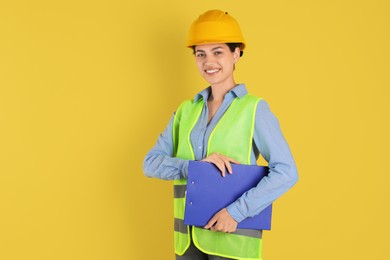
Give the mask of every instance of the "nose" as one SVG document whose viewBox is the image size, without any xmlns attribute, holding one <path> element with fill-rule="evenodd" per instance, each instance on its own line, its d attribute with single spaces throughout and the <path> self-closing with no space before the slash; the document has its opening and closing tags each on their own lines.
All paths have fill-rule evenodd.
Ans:
<svg viewBox="0 0 390 260">
<path fill-rule="evenodd" d="M 205 65 L 211 64 L 215 63 L 215 57 L 212 55 L 207 55 L 204 61 L 205 63 Z"/>
</svg>

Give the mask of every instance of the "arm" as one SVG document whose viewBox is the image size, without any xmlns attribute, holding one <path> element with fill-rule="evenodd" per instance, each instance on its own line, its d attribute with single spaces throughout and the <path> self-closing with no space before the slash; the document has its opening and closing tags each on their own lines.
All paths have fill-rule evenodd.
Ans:
<svg viewBox="0 0 390 260">
<path fill-rule="evenodd" d="M 268 104 L 262 99 L 258 104 L 256 112 L 254 138 L 255 149 L 257 149 L 268 163 L 270 171 L 268 175 L 261 180 L 258 185 L 245 193 L 236 201 L 227 207 L 229 214 L 239 223 L 246 218 L 256 215 L 259 213 L 292 187 L 298 180 L 297 170 L 291 153 L 282 133 L 277 119 L 270 110 Z"/>
<path fill-rule="evenodd" d="M 143 165 L 144 174 L 148 177 L 152 177 L 167 180 L 172 180 L 176 179 L 187 178 L 188 174 L 188 160 L 185 160 L 178 158 L 173 157 L 174 150 L 173 145 L 172 134 L 172 130 L 173 120 L 174 116 L 172 116 L 167 127 L 166 127 L 164 131 L 159 137 L 155 145 L 147 154 L 144 160 Z"/>
</svg>

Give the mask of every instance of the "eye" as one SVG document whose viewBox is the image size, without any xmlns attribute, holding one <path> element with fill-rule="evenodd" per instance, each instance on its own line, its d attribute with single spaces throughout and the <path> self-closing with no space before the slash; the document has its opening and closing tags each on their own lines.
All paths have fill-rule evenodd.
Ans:
<svg viewBox="0 0 390 260">
<path fill-rule="evenodd" d="M 201 58 L 205 56 L 205 54 L 203 53 L 197 53 L 196 56 L 197 58 Z"/>
<path fill-rule="evenodd" d="M 222 54 L 222 52 L 220 51 L 215 51 L 214 55 L 215 54 L 217 56 Z"/>
</svg>

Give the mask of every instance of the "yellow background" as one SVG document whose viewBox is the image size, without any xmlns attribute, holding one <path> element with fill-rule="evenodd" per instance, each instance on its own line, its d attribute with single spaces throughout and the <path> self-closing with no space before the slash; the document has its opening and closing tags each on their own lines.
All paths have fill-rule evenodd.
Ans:
<svg viewBox="0 0 390 260">
<path fill-rule="evenodd" d="M 180 102 L 208 86 L 198 74 L 190 50 L 184 47 L 188 28 L 193 20 L 205 10 L 218 8 L 229 11 L 239 21 L 247 41 L 247 50 L 236 69 L 236 81 L 246 83 L 251 93 L 265 98 L 278 118 L 298 165 L 300 180 L 296 186 L 274 204 L 273 230 L 264 234 L 264 260 L 295 259 L 299 260 L 358 259 L 389 259 L 389 154 L 390 141 L 389 137 L 390 5 L 387 0 L 277 1 L 182 1 L 122 1 L 118 0 L 94 1 L 12 1 L 0 0 L 0 259 L 58 260 L 141 259 L 173 259 L 171 183 L 143 177 L 142 161 Z"/>
</svg>

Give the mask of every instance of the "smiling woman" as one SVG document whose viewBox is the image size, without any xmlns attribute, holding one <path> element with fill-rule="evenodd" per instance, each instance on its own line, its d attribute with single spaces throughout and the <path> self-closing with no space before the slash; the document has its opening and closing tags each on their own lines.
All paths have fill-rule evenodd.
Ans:
<svg viewBox="0 0 390 260">
<path fill-rule="evenodd" d="M 201 74 L 205 79 L 208 82 L 217 89 L 219 89 L 225 92 L 227 87 L 227 89 L 233 88 L 236 84 L 234 81 L 233 74 L 234 66 L 238 61 L 240 57 L 240 49 L 237 47 L 232 53 L 226 44 L 206 44 L 204 45 L 195 46 L 195 54 L 197 66 Z M 217 95 L 213 95 L 214 98 Z"/>
<path fill-rule="evenodd" d="M 200 74 L 210 85 L 191 100 L 186 101 L 179 107 L 155 145 L 146 156 L 144 162 L 144 171 L 146 176 L 167 180 L 174 180 L 174 215 L 175 219 L 174 231 L 176 259 L 262 259 L 262 230 L 243 230 L 237 228 L 238 223 L 259 213 L 294 185 L 298 178 L 293 157 L 280 129 L 277 119 L 270 110 L 268 105 L 263 99 L 250 95 L 243 83 L 237 84 L 234 79 L 235 64 L 239 61 L 245 47 L 245 42 L 237 21 L 225 11 L 211 10 L 201 15 L 191 26 L 187 46 L 194 50 L 195 60 Z M 214 164 L 220 171 L 223 178 L 227 174 L 233 174 L 231 164 L 243 164 L 256 165 L 257 159 L 261 154 L 267 162 L 270 170 L 268 177 L 261 180 L 256 187 L 249 190 L 234 202 L 216 213 L 204 228 L 188 226 L 183 223 L 187 179 L 188 175 L 188 165 L 190 160 L 200 160 Z M 250 149 L 237 149 L 238 146 Z"/>
</svg>

